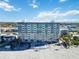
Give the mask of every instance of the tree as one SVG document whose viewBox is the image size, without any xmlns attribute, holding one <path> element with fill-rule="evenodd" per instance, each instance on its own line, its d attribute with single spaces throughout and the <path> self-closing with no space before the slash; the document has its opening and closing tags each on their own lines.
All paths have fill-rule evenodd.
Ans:
<svg viewBox="0 0 79 59">
<path fill-rule="evenodd" d="M 64 46 L 67 48 L 69 48 L 72 44 L 72 39 L 71 41 L 72 36 L 69 34 L 65 34 L 67 35 L 62 35 L 61 38 L 62 41 Z"/>
<path fill-rule="evenodd" d="M 77 45 L 78 47 L 79 43 L 79 37 L 75 36 L 74 35 L 73 40 L 74 45 Z"/>
</svg>

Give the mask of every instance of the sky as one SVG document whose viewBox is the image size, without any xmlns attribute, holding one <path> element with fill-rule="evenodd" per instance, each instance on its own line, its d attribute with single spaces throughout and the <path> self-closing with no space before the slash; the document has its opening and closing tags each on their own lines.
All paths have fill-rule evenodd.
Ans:
<svg viewBox="0 0 79 59">
<path fill-rule="evenodd" d="M 0 0 L 0 22 L 19 22 L 23 21 L 30 22 L 75 22 L 73 21 L 78 22 L 79 20 L 79 0 Z"/>
</svg>

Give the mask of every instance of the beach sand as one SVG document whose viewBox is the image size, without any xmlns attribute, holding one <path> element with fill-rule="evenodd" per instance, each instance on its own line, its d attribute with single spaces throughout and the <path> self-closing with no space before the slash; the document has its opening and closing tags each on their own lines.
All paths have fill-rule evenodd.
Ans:
<svg viewBox="0 0 79 59">
<path fill-rule="evenodd" d="M 47 46 L 37 47 L 33 49 L 26 50 L 22 51 L 0 51 L 0 59 L 79 59 L 79 47 L 73 47 L 69 49 L 66 49 L 61 46 L 49 45 L 51 46 Z"/>
</svg>

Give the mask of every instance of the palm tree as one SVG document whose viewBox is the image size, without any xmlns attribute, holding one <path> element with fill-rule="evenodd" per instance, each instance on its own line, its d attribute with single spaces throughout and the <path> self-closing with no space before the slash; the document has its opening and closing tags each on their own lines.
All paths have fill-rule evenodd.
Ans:
<svg viewBox="0 0 79 59">
<path fill-rule="evenodd" d="M 73 40 L 74 45 L 78 46 L 79 44 L 79 37 L 75 36 L 74 35 Z"/>
<path fill-rule="evenodd" d="M 62 35 L 61 38 L 61 40 L 66 48 L 69 48 L 72 44 L 72 39 L 71 41 L 72 35 L 68 34 L 64 35 Z"/>
</svg>

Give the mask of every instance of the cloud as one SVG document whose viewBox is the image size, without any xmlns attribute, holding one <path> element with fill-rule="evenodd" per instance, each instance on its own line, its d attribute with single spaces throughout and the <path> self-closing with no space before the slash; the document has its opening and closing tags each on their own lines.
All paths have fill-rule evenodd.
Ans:
<svg viewBox="0 0 79 59">
<path fill-rule="evenodd" d="M 25 22 L 78 22 L 79 21 L 79 10 L 72 10 L 66 11 L 64 12 L 60 10 L 57 8 L 53 9 L 55 10 L 48 11 L 40 12 L 35 16 L 31 19 L 26 18 L 28 17 L 25 18 Z M 78 17 L 76 17 L 77 15 Z M 20 22 L 21 22 L 21 21 L 20 20 Z"/>
<path fill-rule="evenodd" d="M 9 2 L 9 0 L 0 0 L 0 1 Z"/>
<path fill-rule="evenodd" d="M 68 1 L 66 0 L 60 0 L 58 1 L 62 3 Z"/>
<path fill-rule="evenodd" d="M 5 2 L 9 2 L 9 0 L 4 0 Z"/>
<path fill-rule="evenodd" d="M 14 11 L 20 10 L 18 9 L 17 9 L 12 5 L 7 2 L 1 1 L 0 2 L 0 8 L 4 10 L 9 12 Z M 7 1 L 8 1 L 9 0 L 7 0 Z"/>
<path fill-rule="evenodd" d="M 67 16 L 79 16 L 79 10 L 71 10 L 67 12 L 66 11 L 65 16 L 69 15 Z"/>
<path fill-rule="evenodd" d="M 38 8 L 38 5 L 34 4 L 30 4 L 30 6 L 32 6 L 34 8 Z"/>
<path fill-rule="evenodd" d="M 60 10 L 55 9 L 51 11 L 41 12 L 36 16 L 32 18 L 34 19 L 29 21 L 34 22 L 45 22 L 58 21 L 62 22 L 63 21 L 75 21 L 75 18 L 77 22 L 79 18 L 79 10 L 70 10 L 65 12 L 61 12 Z M 75 17 L 78 16 L 78 18 Z"/>
<path fill-rule="evenodd" d="M 34 8 L 38 8 L 38 3 L 37 5 L 36 0 L 32 0 L 32 3 L 30 4 L 28 4 Z"/>
</svg>

